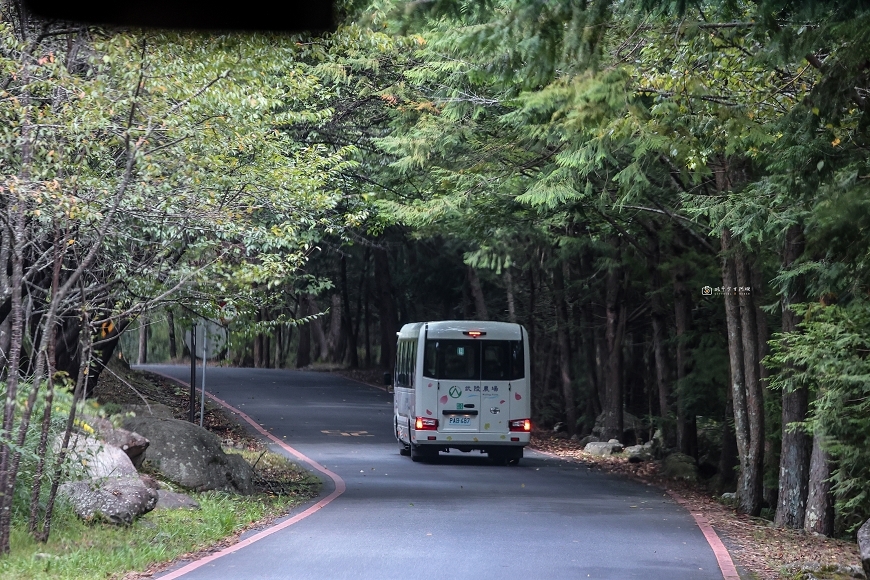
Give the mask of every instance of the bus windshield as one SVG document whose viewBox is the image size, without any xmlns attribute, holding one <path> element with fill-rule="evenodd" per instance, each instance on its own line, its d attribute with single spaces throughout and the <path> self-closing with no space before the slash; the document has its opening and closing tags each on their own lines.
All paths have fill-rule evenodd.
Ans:
<svg viewBox="0 0 870 580">
<path fill-rule="evenodd" d="M 516 380 L 524 377 L 523 341 L 473 340 L 437 340 L 426 340 L 423 374 L 429 378 L 449 380 Z"/>
</svg>

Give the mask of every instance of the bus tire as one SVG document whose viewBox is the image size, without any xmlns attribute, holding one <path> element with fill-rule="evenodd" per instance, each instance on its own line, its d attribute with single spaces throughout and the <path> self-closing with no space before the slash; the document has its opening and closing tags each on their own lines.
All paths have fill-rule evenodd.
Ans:
<svg viewBox="0 0 870 580">
<path fill-rule="evenodd" d="M 410 447 L 401 440 L 400 435 L 398 428 L 398 420 L 396 419 L 394 420 L 395 430 L 395 434 L 398 444 L 399 448 L 399 452 L 401 456 L 406 456 L 410 455 Z"/>
<path fill-rule="evenodd" d="M 507 449 L 494 449 L 489 451 L 488 455 L 490 459 L 494 464 L 502 466 L 517 466 L 522 456 L 522 448 L 517 449 L 509 448 Z"/>
<path fill-rule="evenodd" d="M 437 451 L 433 454 L 431 450 L 425 447 L 416 445 L 411 441 L 409 453 L 412 461 L 417 462 L 421 462 L 430 461 L 437 455 Z"/>
</svg>

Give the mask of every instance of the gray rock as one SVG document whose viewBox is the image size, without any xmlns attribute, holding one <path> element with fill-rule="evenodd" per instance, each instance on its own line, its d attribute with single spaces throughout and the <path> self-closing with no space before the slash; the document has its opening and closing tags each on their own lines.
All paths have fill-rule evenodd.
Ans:
<svg viewBox="0 0 870 580">
<path fill-rule="evenodd" d="M 652 454 L 649 448 L 644 445 L 633 445 L 625 448 L 624 452 L 631 463 L 637 463 L 652 460 Z"/>
<path fill-rule="evenodd" d="M 614 440 L 607 442 L 591 442 L 585 445 L 584 451 L 593 455 L 602 456 L 608 456 L 622 452 L 623 446 L 618 442 L 613 442 Z"/>
<path fill-rule="evenodd" d="M 598 442 L 601 440 L 597 437 L 592 435 L 588 435 L 579 440 L 579 444 L 581 448 L 585 448 L 586 445 L 591 442 Z"/>
<path fill-rule="evenodd" d="M 200 509 L 200 505 L 192 498 L 188 495 L 181 493 L 174 492 L 166 490 L 157 490 L 157 494 L 158 498 L 154 509 Z"/>
<path fill-rule="evenodd" d="M 141 466 L 142 454 L 149 444 L 148 440 L 140 434 L 116 427 L 107 419 L 96 417 L 83 417 L 83 420 L 91 426 L 95 431 L 95 436 L 109 445 L 120 449 L 129 456 L 135 467 Z"/>
<path fill-rule="evenodd" d="M 828 564 L 824 565 L 818 562 L 810 561 L 804 562 L 795 562 L 788 564 L 783 567 L 783 572 L 791 578 L 793 577 L 801 580 L 819 580 L 833 578 L 865 578 L 865 574 L 860 567 L 837 564 Z"/>
<path fill-rule="evenodd" d="M 68 459 L 81 474 L 86 478 L 133 477 L 138 477 L 137 471 L 128 455 L 119 449 L 89 436 L 81 435 L 73 435 L 69 441 L 68 450 Z M 59 449 L 62 441 L 59 436 L 55 442 L 55 449 Z"/>
<path fill-rule="evenodd" d="M 149 475 L 145 474 L 140 474 L 140 479 L 143 484 L 147 487 L 154 490 L 158 490 L 160 486 L 158 481 L 153 477 Z"/>
<path fill-rule="evenodd" d="M 96 519 L 116 524 L 129 524 L 137 517 L 154 509 L 158 499 L 157 492 L 143 485 L 139 477 L 125 477 L 96 478 L 89 481 L 67 482 L 58 487 L 58 493 L 71 504 L 76 514 L 81 518 L 88 521 Z"/>
<path fill-rule="evenodd" d="M 623 431 L 621 439 L 625 441 L 636 441 L 639 436 L 643 431 L 643 424 L 640 419 L 627 411 L 623 411 Z M 591 433 L 599 439 L 604 436 L 604 420 L 605 414 L 602 412 L 596 419 Z"/>
<path fill-rule="evenodd" d="M 662 467 L 661 472 L 665 477 L 692 482 L 696 482 L 698 478 L 698 472 L 694 458 L 685 454 L 677 452 L 669 455 L 662 460 Z"/>
<path fill-rule="evenodd" d="M 870 578 L 870 520 L 867 520 L 859 529 L 857 535 L 857 539 L 862 566 L 864 571 L 868 578 Z"/>
<path fill-rule="evenodd" d="M 155 468 L 172 482 L 182 487 L 198 491 L 219 490 L 245 494 L 254 493 L 253 472 L 249 464 L 240 455 L 224 454 L 218 437 L 206 430 L 186 421 L 152 417 L 134 417 L 124 420 L 124 427 L 148 438 L 150 444 L 144 453 L 144 465 Z"/>
</svg>

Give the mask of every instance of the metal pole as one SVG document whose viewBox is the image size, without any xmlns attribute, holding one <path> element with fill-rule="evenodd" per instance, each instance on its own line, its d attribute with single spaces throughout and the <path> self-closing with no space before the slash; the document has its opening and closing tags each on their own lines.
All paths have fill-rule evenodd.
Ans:
<svg viewBox="0 0 870 580">
<path fill-rule="evenodd" d="M 195 360 L 196 354 L 196 325 L 194 324 L 191 328 L 190 353 L 191 366 L 190 367 L 191 372 L 190 385 L 189 416 L 189 420 L 191 423 L 195 422 L 195 400 L 196 364 Z"/>
<path fill-rule="evenodd" d="M 204 405 L 206 389 L 206 380 L 205 375 L 206 371 L 207 351 L 207 335 L 204 328 L 203 352 L 202 371 L 201 394 L 200 419 L 200 427 L 203 427 L 204 415 Z"/>
</svg>

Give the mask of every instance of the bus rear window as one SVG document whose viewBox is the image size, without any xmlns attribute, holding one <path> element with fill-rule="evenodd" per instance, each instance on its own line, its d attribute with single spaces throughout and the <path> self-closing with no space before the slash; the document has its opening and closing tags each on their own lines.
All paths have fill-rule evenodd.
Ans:
<svg viewBox="0 0 870 580">
<path fill-rule="evenodd" d="M 524 362 L 522 341 L 487 341 L 482 343 L 482 380 L 516 380 L 524 377 Z"/>
<path fill-rule="evenodd" d="M 524 377 L 523 343 L 519 341 L 457 340 L 427 340 L 425 350 L 423 375 L 430 378 L 449 380 L 516 380 Z"/>
</svg>

